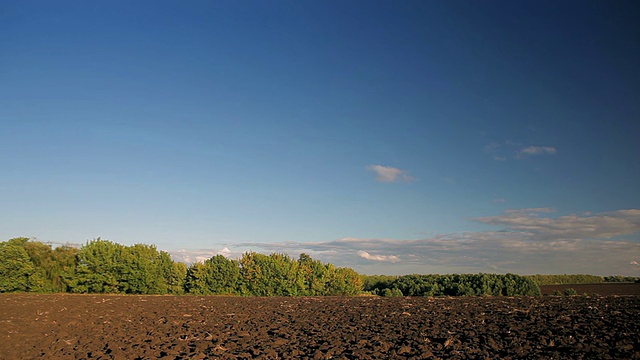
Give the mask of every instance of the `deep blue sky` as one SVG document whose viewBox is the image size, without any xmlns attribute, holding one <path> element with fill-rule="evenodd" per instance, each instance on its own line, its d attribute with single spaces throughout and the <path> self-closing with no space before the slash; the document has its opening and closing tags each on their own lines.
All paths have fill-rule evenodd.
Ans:
<svg viewBox="0 0 640 360">
<path fill-rule="evenodd" d="M 26 235 L 42 241 L 80 243 L 99 236 L 124 244 L 151 243 L 189 262 L 220 252 L 235 257 L 244 251 L 310 253 L 313 257 L 368 273 L 489 272 L 541 273 L 552 272 L 640 275 L 640 3 L 633 1 L 297 1 L 131 2 L 3 1 L 0 10 L 0 240 Z"/>
</svg>

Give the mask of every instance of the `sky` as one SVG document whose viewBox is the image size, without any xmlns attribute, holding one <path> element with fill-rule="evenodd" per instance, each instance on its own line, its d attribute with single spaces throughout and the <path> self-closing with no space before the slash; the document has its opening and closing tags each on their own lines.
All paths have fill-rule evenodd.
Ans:
<svg viewBox="0 0 640 360">
<path fill-rule="evenodd" d="M 587 274 L 640 276 L 640 3 L 636 1 L 458 1 L 108 1 L 1 1 L 0 6 L 0 242 L 20 235 L 55 244 L 82 243 L 99 237 L 123 244 L 154 244 L 180 262 L 201 261 L 219 253 L 235 259 L 245 252 L 306 254 L 366 274 L 450 273 Z"/>
</svg>

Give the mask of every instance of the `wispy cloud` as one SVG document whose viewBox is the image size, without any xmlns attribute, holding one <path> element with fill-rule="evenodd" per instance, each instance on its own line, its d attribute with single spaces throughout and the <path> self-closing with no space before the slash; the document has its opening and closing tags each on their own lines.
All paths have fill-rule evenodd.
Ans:
<svg viewBox="0 0 640 360">
<path fill-rule="evenodd" d="M 511 141 L 505 141 L 503 145 L 497 142 L 492 142 L 484 146 L 483 152 L 491 155 L 492 158 L 496 161 L 506 161 L 510 156 L 514 159 L 523 159 L 530 156 L 543 155 L 555 155 L 557 151 L 556 147 L 550 146 L 533 146 L 535 145 L 526 146 L 520 143 Z"/>
<path fill-rule="evenodd" d="M 519 155 L 551 155 L 556 154 L 557 151 L 555 147 L 545 146 L 529 146 L 525 148 L 524 148 L 519 151 Z"/>
<path fill-rule="evenodd" d="M 495 153 L 499 151 L 501 147 L 502 146 L 498 143 L 496 142 L 492 142 L 484 146 L 484 152 L 489 153 Z"/>
<path fill-rule="evenodd" d="M 371 165 L 366 168 L 372 171 L 376 174 L 376 180 L 380 182 L 396 182 L 400 181 L 405 182 L 411 182 L 415 180 L 413 177 L 409 175 L 407 171 L 398 168 L 386 166 L 378 165 Z"/>
<path fill-rule="evenodd" d="M 483 150 L 485 153 L 492 154 L 493 159 L 497 161 L 505 161 L 507 160 L 506 156 L 499 154 L 502 150 L 502 145 L 496 142 L 492 142 L 484 146 Z"/>
<path fill-rule="evenodd" d="M 504 215 L 478 218 L 476 220 L 483 223 L 495 225 L 504 225 L 510 230 L 523 231 L 533 234 L 538 238 L 569 239 L 581 239 L 585 238 L 604 239 L 640 232 L 640 210 L 632 209 L 597 214 L 588 216 L 568 215 L 555 218 L 545 217 L 540 217 L 539 214 L 545 212 L 553 212 L 550 208 L 515 210 L 507 211 Z"/>
</svg>

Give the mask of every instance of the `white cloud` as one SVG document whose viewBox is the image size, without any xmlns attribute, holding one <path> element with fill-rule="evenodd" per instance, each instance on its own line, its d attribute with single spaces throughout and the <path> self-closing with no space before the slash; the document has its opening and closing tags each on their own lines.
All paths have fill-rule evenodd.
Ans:
<svg viewBox="0 0 640 360">
<path fill-rule="evenodd" d="M 411 176 L 405 171 L 398 168 L 391 167 L 379 165 L 371 165 L 366 168 L 372 171 L 376 174 L 376 180 L 380 182 L 397 182 L 395 181 L 411 182 L 415 179 Z"/>
<path fill-rule="evenodd" d="M 222 255 L 229 258 L 233 256 L 233 252 L 230 251 L 228 247 L 224 247 L 223 249 L 219 250 L 211 249 L 207 249 L 191 250 L 183 249 L 172 251 L 168 251 L 174 261 L 178 261 L 183 262 L 189 264 L 197 262 L 203 262 L 211 258 L 216 255 Z"/>
<path fill-rule="evenodd" d="M 502 204 L 506 203 L 506 200 L 503 198 L 497 198 L 493 200 L 493 203 Z"/>
<path fill-rule="evenodd" d="M 228 257 L 233 253 L 227 248 L 229 247 L 224 247 L 224 248 L 216 253 L 218 255 L 222 255 L 226 257 Z"/>
<path fill-rule="evenodd" d="M 557 150 L 556 149 L 555 147 L 543 146 L 530 146 L 520 150 L 519 154 L 522 155 L 541 155 L 546 154 L 551 155 L 555 154 Z"/>
<path fill-rule="evenodd" d="M 397 262 L 401 260 L 396 256 L 394 255 L 373 255 L 365 251 L 360 250 L 356 254 L 362 258 L 369 260 L 385 262 Z"/>
</svg>

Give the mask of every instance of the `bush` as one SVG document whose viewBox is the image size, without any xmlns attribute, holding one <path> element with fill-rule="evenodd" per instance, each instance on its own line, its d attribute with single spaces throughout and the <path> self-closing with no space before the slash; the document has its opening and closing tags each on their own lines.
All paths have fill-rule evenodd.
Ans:
<svg viewBox="0 0 640 360">
<path fill-rule="evenodd" d="M 573 288 L 568 288 L 564 290 L 564 295 L 569 296 L 573 295 L 577 295 L 577 291 Z"/>
<path fill-rule="evenodd" d="M 387 288 L 383 290 L 381 296 L 386 297 L 402 297 L 403 295 L 402 291 L 398 290 L 400 289 L 395 288 L 391 289 Z"/>
</svg>

